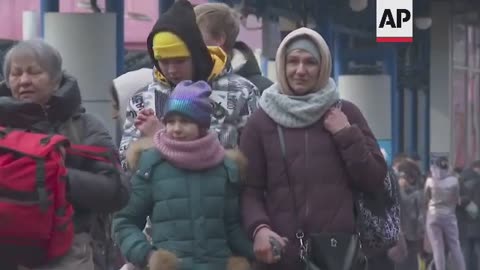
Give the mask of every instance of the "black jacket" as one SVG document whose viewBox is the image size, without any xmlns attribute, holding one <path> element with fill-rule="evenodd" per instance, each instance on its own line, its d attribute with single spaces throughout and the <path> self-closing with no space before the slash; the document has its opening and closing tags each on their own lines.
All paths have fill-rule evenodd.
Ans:
<svg viewBox="0 0 480 270">
<path fill-rule="evenodd" d="M 194 76 L 193 81 L 203 80 L 207 82 L 213 68 L 214 63 L 207 47 L 204 42 L 200 31 L 196 22 L 196 17 L 192 6 L 190 2 L 186 0 L 177 0 L 168 11 L 161 15 L 153 27 L 147 39 L 147 47 L 149 55 L 158 71 L 162 72 L 158 64 L 157 60 L 155 60 L 153 52 L 153 39 L 156 34 L 160 32 L 172 32 L 185 42 L 186 45 L 190 52 L 194 67 Z"/>
<path fill-rule="evenodd" d="M 76 144 L 100 146 L 110 148 L 113 153 L 117 151 L 110 135 L 100 120 L 94 116 L 85 112 L 81 104 L 81 97 L 79 88 L 75 78 L 65 75 L 58 90 L 54 92 L 45 110 L 37 104 L 20 101 L 13 98 L 10 90 L 6 84 L 0 84 L 0 125 L 14 128 L 27 129 L 35 132 L 60 134 L 64 135 Z M 75 210 L 74 221 L 76 232 L 88 232 L 94 212 L 108 213 L 121 209 L 127 204 L 129 197 L 129 184 L 128 179 L 113 172 L 110 164 L 79 157 L 67 156 L 66 163 L 68 170 L 68 198 Z"/>
<path fill-rule="evenodd" d="M 235 43 L 234 48 L 240 52 L 245 57 L 246 61 L 243 65 L 237 67 L 233 65 L 234 72 L 239 75 L 247 79 L 255 85 L 261 93 L 267 88 L 271 86 L 274 83 L 266 77 L 262 75 L 262 73 L 256 58 L 253 52 L 249 46 L 243 42 L 239 41 Z M 233 62 L 235 58 L 235 54 L 233 58 Z"/>
<path fill-rule="evenodd" d="M 474 202 L 480 208 L 480 176 L 477 172 L 470 168 L 469 169 L 464 170 L 460 176 L 460 186 L 461 206 L 457 208 L 458 221 L 461 235 L 463 237 L 480 239 L 480 217 L 473 219 L 470 217 L 465 209 L 470 202 Z"/>
</svg>

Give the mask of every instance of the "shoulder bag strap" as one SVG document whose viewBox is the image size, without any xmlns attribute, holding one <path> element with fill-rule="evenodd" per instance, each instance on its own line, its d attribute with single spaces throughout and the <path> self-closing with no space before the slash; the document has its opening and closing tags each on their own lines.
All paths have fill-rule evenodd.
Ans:
<svg viewBox="0 0 480 270">
<path fill-rule="evenodd" d="M 287 178 L 287 180 L 294 204 L 294 212 L 296 216 L 297 231 L 296 236 L 299 242 L 300 250 L 300 257 L 311 269 L 315 269 L 313 264 L 308 260 L 308 244 L 305 240 L 305 234 L 298 216 L 298 211 L 296 198 L 293 186 L 291 182 L 290 173 L 289 175 L 288 165 L 286 157 L 286 146 L 284 133 L 282 127 L 279 125 L 277 125 L 277 130 L 279 138 L 281 152 Z M 354 257 L 357 250 L 358 241 L 351 241 L 347 250 L 347 253 L 345 258 L 344 269 L 351 269 L 353 260 L 348 259 Z M 363 267 L 366 269 L 368 264 Z"/>
<path fill-rule="evenodd" d="M 297 206 L 298 206 L 295 194 L 294 188 L 291 182 L 291 178 L 289 173 L 287 159 L 285 138 L 283 130 L 281 126 L 277 124 L 277 130 L 279 138 L 280 146 L 282 154 L 282 157 L 285 169 L 287 180 L 292 197 L 294 205 L 294 211 L 296 218 L 295 220 L 297 229 L 296 236 L 299 242 L 300 248 L 300 258 L 304 261 L 307 257 L 308 248 L 305 240 L 305 234 L 299 219 L 298 210 Z"/>
</svg>

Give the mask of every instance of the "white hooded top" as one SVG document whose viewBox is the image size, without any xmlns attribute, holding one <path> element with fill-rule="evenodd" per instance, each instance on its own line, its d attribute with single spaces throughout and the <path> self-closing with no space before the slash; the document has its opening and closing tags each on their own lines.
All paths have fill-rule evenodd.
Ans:
<svg viewBox="0 0 480 270">
<path fill-rule="evenodd" d="M 143 68 L 135 71 L 128 72 L 120 76 L 113 80 L 113 84 L 116 90 L 118 96 L 119 102 L 119 115 L 123 124 L 124 123 L 127 104 L 132 96 L 138 91 L 149 85 L 149 84 L 153 82 L 153 69 Z"/>
</svg>

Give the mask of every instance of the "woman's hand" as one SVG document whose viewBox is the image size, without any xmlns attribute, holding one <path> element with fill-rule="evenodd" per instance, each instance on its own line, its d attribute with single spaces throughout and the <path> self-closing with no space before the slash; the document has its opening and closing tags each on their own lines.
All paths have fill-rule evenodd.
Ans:
<svg viewBox="0 0 480 270">
<path fill-rule="evenodd" d="M 288 239 L 280 236 L 267 227 L 262 227 L 264 228 L 259 229 L 255 236 L 254 243 L 254 249 L 255 257 L 260 261 L 264 263 L 271 264 L 279 261 L 281 257 L 280 254 L 286 246 Z M 277 248 L 272 245 L 272 241 L 276 241 L 279 245 L 281 249 L 278 254 L 274 254 L 274 248 Z"/>
<path fill-rule="evenodd" d="M 161 123 L 160 121 L 156 116 L 153 110 L 154 109 L 145 109 L 140 111 L 137 117 L 134 122 L 135 127 L 140 130 L 143 136 L 150 137 L 154 135 L 161 127 Z"/>
<path fill-rule="evenodd" d="M 351 126 L 346 115 L 338 108 L 333 108 L 329 111 L 328 111 L 326 116 L 324 120 L 324 127 L 333 135 L 342 130 Z"/>
</svg>

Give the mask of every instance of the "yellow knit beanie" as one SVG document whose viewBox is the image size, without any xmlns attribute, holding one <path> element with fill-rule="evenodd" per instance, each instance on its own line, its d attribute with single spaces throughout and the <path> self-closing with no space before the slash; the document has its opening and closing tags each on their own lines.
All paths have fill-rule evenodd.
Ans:
<svg viewBox="0 0 480 270">
<path fill-rule="evenodd" d="M 178 37 L 178 36 L 171 32 L 160 32 L 154 35 L 153 42 L 153 51 L 155 59 L 159 60 L 160 59 L 172 58 L 185 57 L 191 57 L 190 52 L 183 40 Z"/>
</svg>

